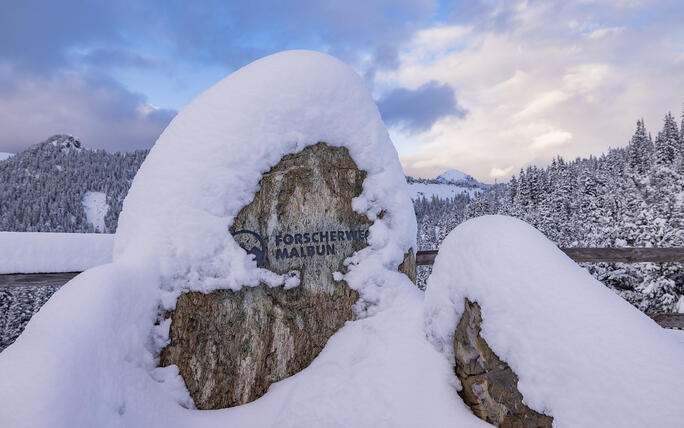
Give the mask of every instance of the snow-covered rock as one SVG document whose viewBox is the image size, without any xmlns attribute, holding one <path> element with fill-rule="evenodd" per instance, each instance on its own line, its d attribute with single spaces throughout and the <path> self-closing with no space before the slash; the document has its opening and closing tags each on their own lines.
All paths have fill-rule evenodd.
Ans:
<svg viewBox="0 0 684 428">
<path fill-rule="evenodd" d="M 553 417 L 553 427 L 619 426 L 623 427 L 680 426 L 683 417 L 681 399 L 684 392 L 684 348 L 672 335 L 593 278 L 535 229 L 521 221 L 509 217 L 485 216 L 465 222 L 452 231 L 442 244 L 427 286 L 425 301 L 425 320 L 427 334 L 436 347 L 454 363 L 454 332 L 464 310 L 465 299 L 478 303 L 482 313 L 481 335 L 489 346 L 519 377 L 518 387 L 527 406 Z"/>
<path fill-rule="evenodd" d="M 128 193 L 117 233 L 114 263 L 86 271 L 60 289 L 31 321 L 16 342 L 0 354 L 0 426 L 25 427 L 83 426 L 113 427 L 302 426 L 414 427 L 419 426 L 484 426 L 458 398 L 450 365 L 427 341 L 422 326 L 422 293 L 397 268 L 408 250 L 415 246 L 415 219 L 399 161 L 376 107 L 361 78 L 341 62 L 324 54 L 293 50 L 264 58 L 232 74 L 197 98 L 173 120 L 152 149 Z M 354 210 L 372 221 L 367 245 L 347 260 L 348 273 L 335 274 L 361 295 L 356 320 L 345 323 L 310 366 L 295 375 L 272 385 L 266 395 L 247 405 L 211 412 L 192 411 L 188 393 L 175 365 L 159 369 L 159 351 L 168 343 L 169 321 L 158 317 L 165 309 L 172 309 L 179 294 L 189 290 L 208 292 L 220 286 L 236 290 L 264 283 L 274 287 L 286 284 L 287 277 L 259 268 L 227 231 L 241 209 L 253 199 L 261 177 L 287 153 L 296 153 L 320 141 L 347 148 L 353 161 L 367 173 L 361 194 L 351 202 Z"/>
<path fill-rule="evenodd" d="M 345 148 L 329 146 L 323 142 L 307 147 L 299 153 L 287 155 L 261 178 L 258 191 L 251 202 L 241 209 L 230 230 L 244 249 L 253 251 L 261 268 L 280 274 L 298 273 L 299 286 L 270 288 L 265 285 L 244 288 L 237 293 L 231 290 L 218 290 L 212 293 L 184 293 L 178 299 L 175 310 L 168 315 L 172 320 L 169 345 L 162 350 L 160 366 L 177 365 L 197 408 L 204 409 L 225 408 L 247 403 L 263 395 L 271 384 L 297 373 L 310 364 L 333 334 L 352 318 L 359 294 L 345 283 L 334 279 L 335 272 L 346 272 L 345 259 L 368 245 L 365 233 L 372 224 L 367 218 L 353 210 L 351 200 L 362 192 L 365 173 L 358 169 Z"/>
</svg>

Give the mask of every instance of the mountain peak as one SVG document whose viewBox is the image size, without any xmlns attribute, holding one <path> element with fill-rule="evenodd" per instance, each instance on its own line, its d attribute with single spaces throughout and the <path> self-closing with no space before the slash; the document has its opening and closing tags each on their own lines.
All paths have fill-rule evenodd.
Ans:
<svg viewBox="0 0 684 428">
<path fill-rule="evenodd" d="M 52 146 L 60 148 L 60 150 L 73 150 L 80 151 L 82 147 L 81 142 L 73 136 L 64 134 L 57 134 L 48 138 L 45 142 L 45 144 L 51 144 Z"/>
<path fill-rule="evenodd" d="M 477 183 L 477 181 L 471 176 L 461 171 L 455 169 L 451 169 L 446 171 L 437 177 L 436 181 L 437 180 L 444 183 Z"/>
</svg>

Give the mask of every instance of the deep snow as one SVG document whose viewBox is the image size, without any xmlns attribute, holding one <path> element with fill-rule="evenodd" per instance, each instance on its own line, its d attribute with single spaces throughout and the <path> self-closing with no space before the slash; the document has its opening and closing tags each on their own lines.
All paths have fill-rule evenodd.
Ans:
<svg viewBox="0 0 684 428">
<path fill-rule="evenodd" d="M 0 232 L 0 274 L 19 273 L 79 272 L 102 264 L 111 263 L 114 239 L 114 235 L 98 234 L 26 232 Z"/>
<path fill-rule="evenodd" d="M 452 231 L 443 242 L 428 281 L 425 302 L 425 324 L 430 339 L 448 358 L 452 358 L 454 329 L 463 311 L 464 297 L 478 302 L 482 309 L 482 335 L 496 354 L 510 365 L 519 378 L 519 388 L 527 405 L 554 417 L 553 427 L 664 427 L 681 426 L 684 419 L 684 348 L 675 337 L 599 282 L 565 255 L 550 241 L 528 224 L 510 217 L 486 216 L 465 222 Z"/>
</svg>

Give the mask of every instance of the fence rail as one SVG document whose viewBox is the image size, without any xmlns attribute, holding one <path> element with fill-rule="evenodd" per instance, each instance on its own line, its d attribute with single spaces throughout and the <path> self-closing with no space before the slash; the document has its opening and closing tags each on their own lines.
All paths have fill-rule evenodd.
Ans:
<svg viewBox="0 0 684 428">
<path fill-rule="evenodd" d="M 633 263 L 652 262 L 656 263 L 673 262 L 684 263 L 684 248 L 559 248 L 573 260 L 577 262 L 612 262 Z M 0 288 L 7 287 L 36 286 L 62 286 L 81 272 L 64 272 L 62 273 L 34 273 L 0 274 Z M 434 249 L 416 252 L 416 264 L 420 266 L 433 265 L 438 251 Z"/>
<path fill-rule="evenodd" d="M 677 248 L 559 248 L 575 262 L 611 262 L 634 263 L 651 262 L 655 263 L 674 262 L 684 263 L 684 248 Z M 420 266 L 433 265 L 438 250 L 428 250 L 426 251 L 418 251 L 416 257 L 416 264 Z"/>
<path fill-rule="evenodd" d="M 612 262 L 633 263 L 652 262 L 656 263 L 671 262 L 684 263 L 684 248 L 559 248 L 573 260 L 577 262 Z M 0 274 L 0 288 L 34 286 L 62 286 L 81 272 L 65 272 L 60 273 Z M 647 313 L 655 322 L 665 328 L 671 328 L 684 329 L 684 314 L 670 313 Z M 416 252 L 416 264 L 420 266 L 433 265 L 438 251 L 434 250 Z"/>
<path fill-rule="evenodd" d="M 42 273 L 20 274 L 0 274 L 0 289 L 4 287 L 46 286 L 60 286 L 65 284 L 76 276 L 82 272 L 67 272 L 65 273 Z"/>
</svg>

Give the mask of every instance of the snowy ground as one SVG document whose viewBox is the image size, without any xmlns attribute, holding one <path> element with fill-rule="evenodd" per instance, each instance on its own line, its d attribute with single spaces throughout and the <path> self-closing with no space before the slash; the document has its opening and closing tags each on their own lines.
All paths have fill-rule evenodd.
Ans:
<svg viewBox="0 0 684 428">
<path fill-rule="evenodd" d="M 96 232 L 105 232 L 105 217 L 109 209 L 109 205 L 106 202 L 106 194 L 102 192 L 87 191 L 84 195 L 82 203 L 85 211 L 87 220 L 93 227 Z"/>
<path fill-rule="evenodd" d="M 11 153 L 0 152 L 0 162 L 12 156 L 14 155 Z"/>
<path fill-rule="evenodd" d="M 22 287 L 0 288 L 0 352 L 13 343 L 16 339 L 23 331 L 26 325 L 34 315 L 43 306 L 59 287 L 41 286 L 43 287 Z"/>
<path fill-rule="evenodd" d="M 80 272 L 95 266 L 111 262 L 115 235 L 101 234 L 23 232 L 0 232 L 0 274 L 11 273 L 40 273 L 63 272 Z"/>
</svg>

